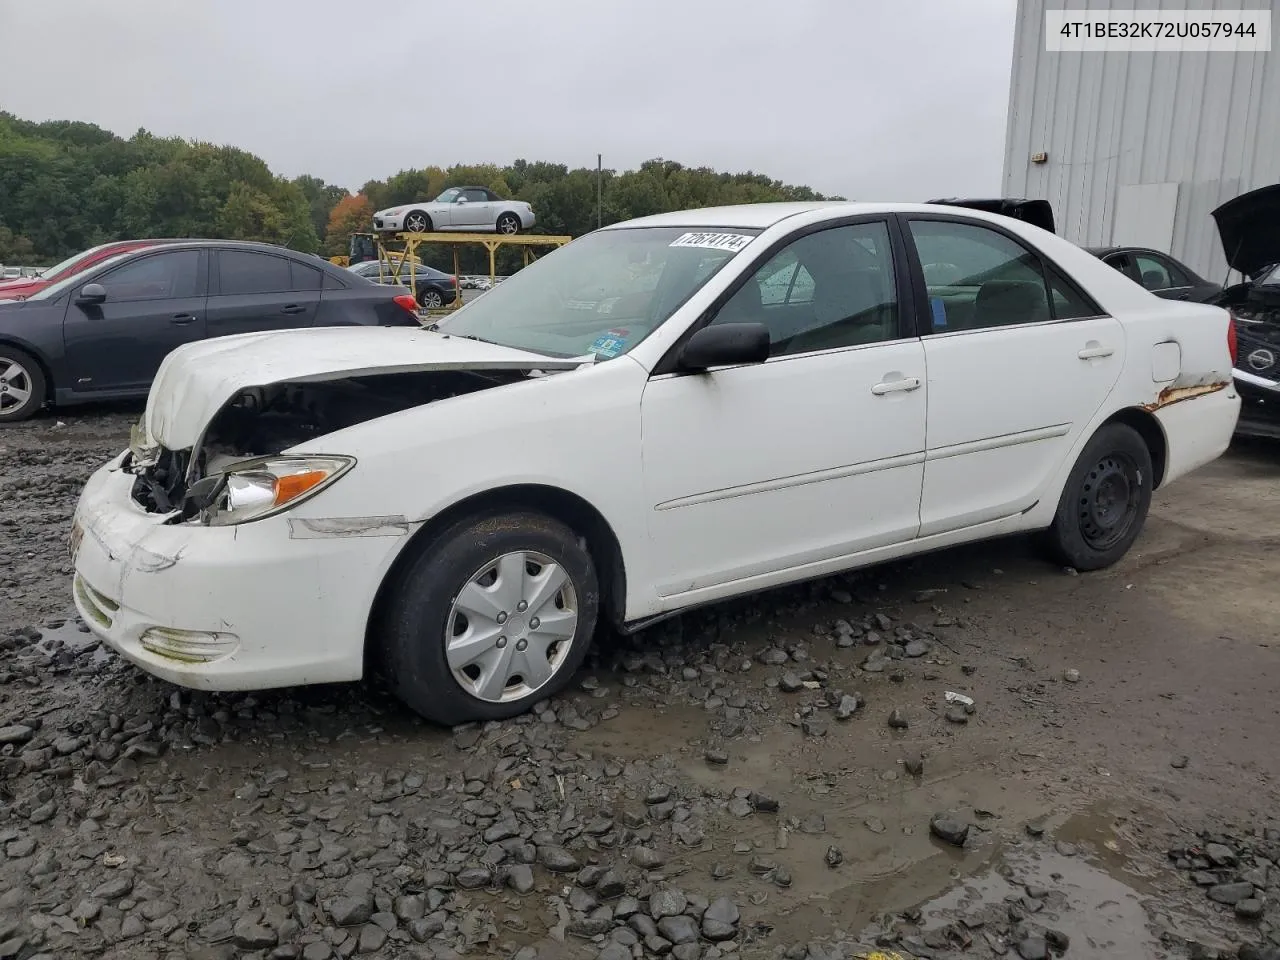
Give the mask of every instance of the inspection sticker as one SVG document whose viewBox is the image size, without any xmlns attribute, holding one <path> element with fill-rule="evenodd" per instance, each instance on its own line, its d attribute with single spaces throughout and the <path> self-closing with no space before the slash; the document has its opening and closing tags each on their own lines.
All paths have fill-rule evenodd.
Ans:
<svg viewBox="0 0 1280 960">
<path fill-rule="evenodd" d="M 591 353 L 608 358 L 616 357 L 625 348 L 629 335 L 629 329 L 612 329 L 595 340 L 589 348 Z"/>
<path fill-rule="evenodd" d="M 754 236 L 725 233 L 689 232 L 682 235 L 671 243 L 669 247 L 693 247 L 720 250 L 724 250 L 735 253 L 741 250 L 753 240 Z"/>
</svg>

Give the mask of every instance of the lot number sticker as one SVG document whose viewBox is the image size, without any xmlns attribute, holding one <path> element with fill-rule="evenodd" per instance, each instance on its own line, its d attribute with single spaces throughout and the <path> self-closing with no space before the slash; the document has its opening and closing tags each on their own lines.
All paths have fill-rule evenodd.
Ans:
<svg viewBox="0 0 1280 960">
<path fill-rule="evenodd" d="M 682 235 L 671 243 L 669 247 L 690 247 L 728 251 L 734 253 L 740 251 L 753 240 L 754 236 L 728 233 L 689 232 Z"/>
</svg>

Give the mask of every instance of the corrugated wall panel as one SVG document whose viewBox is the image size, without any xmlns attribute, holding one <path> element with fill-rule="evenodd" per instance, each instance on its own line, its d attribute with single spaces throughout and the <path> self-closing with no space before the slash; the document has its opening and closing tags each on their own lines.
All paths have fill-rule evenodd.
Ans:
<svg viewBox="0 0 1280 960">
<path fill-rule="evenodd" d="M 1280 4 L 1266 0 L 1019 0 L 1008 105 L 1004 186 L 1006 195 L 1049 199 L 1054 206 L 1061 233 L 1083 246 L 1111 243 L 1118 190 L 1123 185 L 1178 182 L 1179 196 L 1170 253 L 1215 280 L 1225 275 L 1225 260 L 1209 211 L 1228 198 L 1280 180 L 1280 50 L 1258 54 L 1200 53 L 1081 54 L 1045 52 L 1044 8 L 1091 9 L 1270 9 L 1280 27 Z M 1049 155 L 1045 165 L 1031 165 L 1030 155 L 1043 151 Z"/>
</svg>

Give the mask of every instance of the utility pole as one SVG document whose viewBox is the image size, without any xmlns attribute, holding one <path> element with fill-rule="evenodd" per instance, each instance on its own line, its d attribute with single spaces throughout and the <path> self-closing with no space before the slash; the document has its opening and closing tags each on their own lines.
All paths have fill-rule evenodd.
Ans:
<svg viewBox="0 0 1280 960">
<path fill-rule="evenodd" d="M 598 153 L 597 158 L 597 224 L 598 230 L 602 225 L 602 154 Z"/>
</svg>

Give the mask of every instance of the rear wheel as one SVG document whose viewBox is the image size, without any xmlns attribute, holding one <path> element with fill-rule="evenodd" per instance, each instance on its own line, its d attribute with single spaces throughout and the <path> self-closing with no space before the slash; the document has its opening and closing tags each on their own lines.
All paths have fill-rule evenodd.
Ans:
<svg viewBox="0 0 1280 960">
<path fill-rule="evenodd" d="M 444 306 L 444 301 L 443 296 L 438 289 L 431 287 L 426 287 L 419 292 L 419 305 L 425 309 L 438 309 Z"/>
<path fill-rule="evenodd" d="M 432 222 L 430 216 L 423 211 L 419 210 L 412 210 L 405 217 L 403 223 L 404 230 L 408 232 L 422 233 L 431 232 L 432 228 Z"/>
<path fill-rule="evenodd" d="M 1150 451 L 1137 431 L 1125 424 L 1113 423 L 1102 427 L 1087 443 L 1071 473 L 1062 494 L 1054 522 L 1048 532 L 1048 543 L 1059 560 L 1079 570 L 1094 570 L 1113 565 L 1127 552 L 1143 528 L 1151 500 L 1153 475 Z"/>
<path fill-rule="evenodd" d="M 30 418 L 41 408 L 46 398 L 47 384 L 42 370 L 37 362 L 29 354 L 0 344 L 0 423 L 21 421 Z"/>
<path fill-rule="evenodd" d="M 496 225 L 497 232 L 508 235 L 514 235 L 520 233 L 521 225 L 519 217 L 513 213 L 508 212 L 499 216 Z"/>
<path fill-rule="evenodd" d="M 388 682 L 403 701 L 427 718 L 446 725 L 512 717 L 564 688 L 584 658 L 595 628 L 599 604 L 597 574 L 591 557 L 574 531 L 553 518 L 530 512 L 514 512 L 469 518 L 458 523 L 423 548 L 396 579 L 379 627 Z"/>
</svg>

